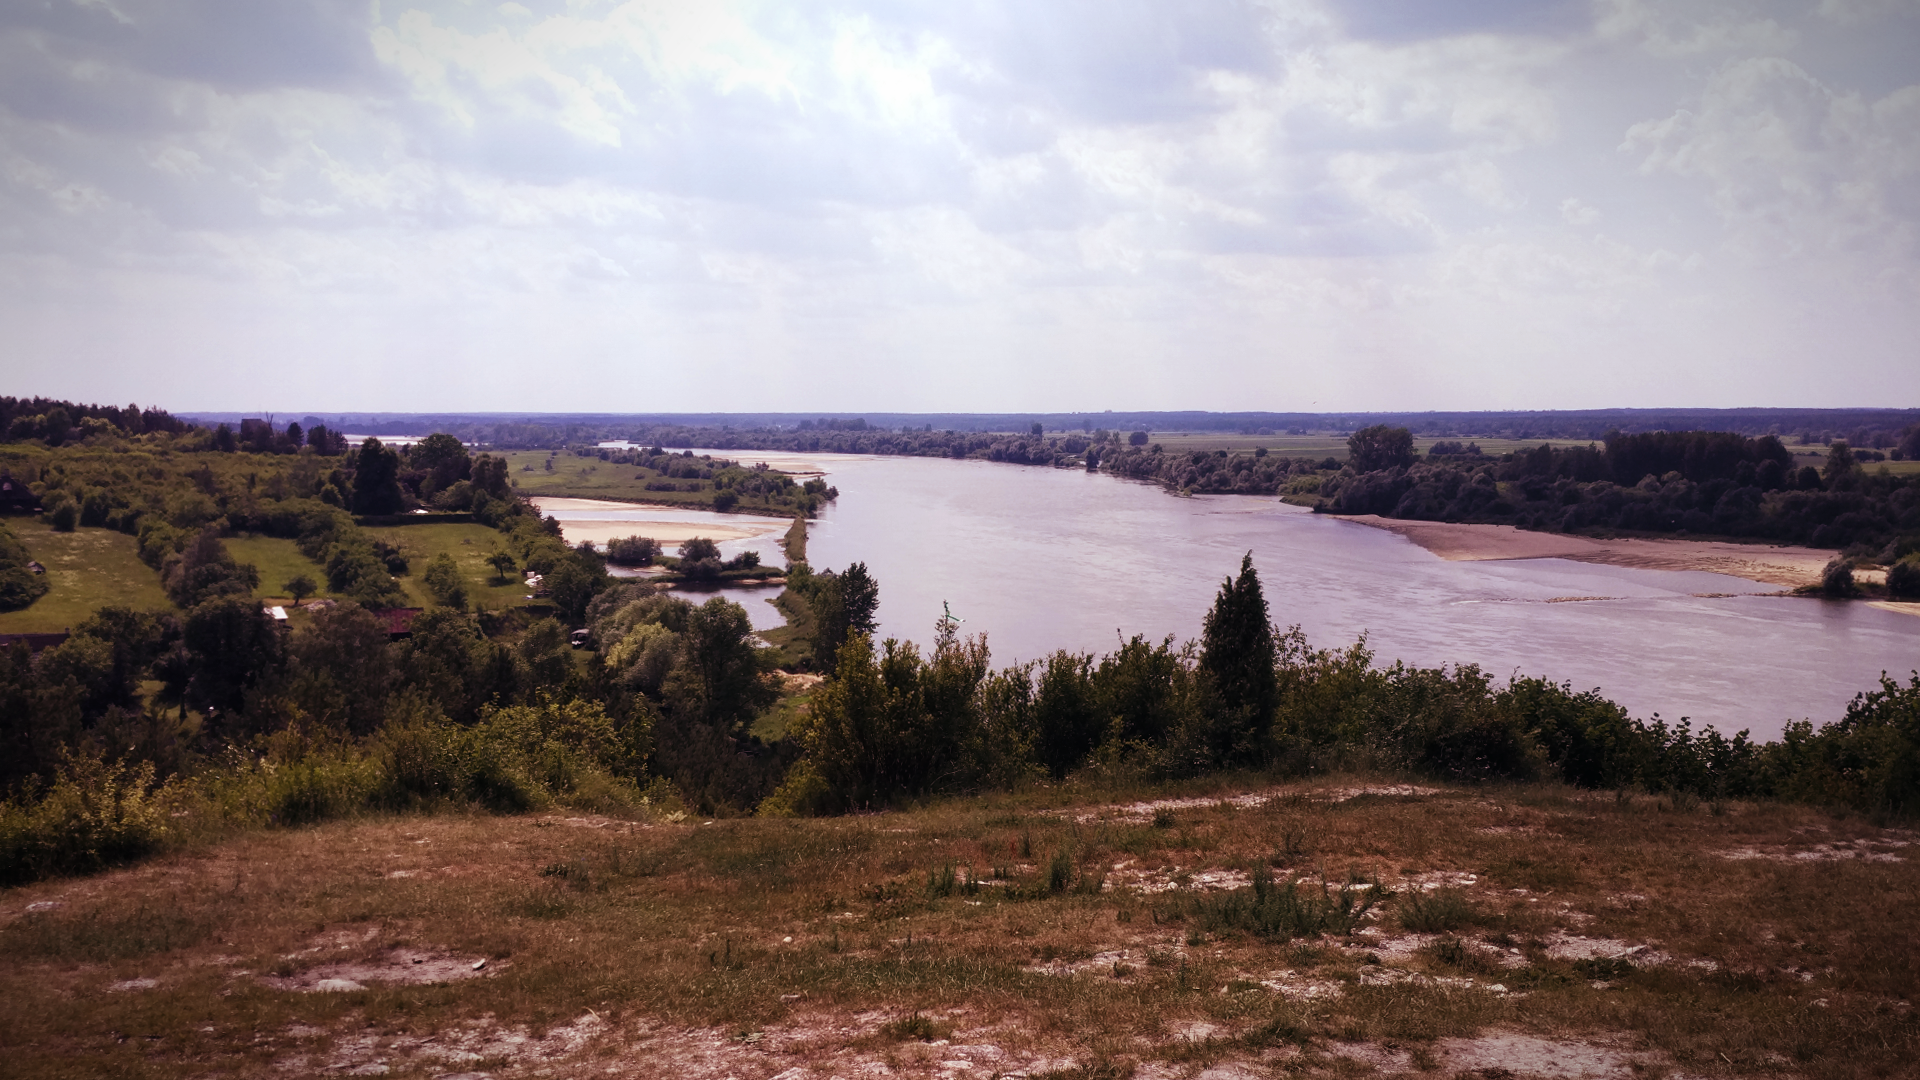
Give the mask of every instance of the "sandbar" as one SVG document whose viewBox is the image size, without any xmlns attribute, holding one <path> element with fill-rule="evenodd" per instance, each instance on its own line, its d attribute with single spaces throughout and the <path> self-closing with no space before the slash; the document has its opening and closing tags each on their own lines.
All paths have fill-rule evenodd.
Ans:
<svg viewBox="0 0 1920 1080">
<path fill-rule="evenodd" d="M 1383 518 L 1377 515 L 1335 515 L 1344 520 L 1390 530 L 1447 561 L 1490 561 L 1553 558 L 1646 569 L 1713 572 L 1791 588 L 1817 583 L 1835 552 L 1788 545 L 1771 545 L 1671 539 L 1602 539 L 1524 530 L 1506 525 L 1433 522 Z"/>
<path fill-rule="evenodd" d="M 636 535 L 649 537 L 668 547 L 698 536 L 720 541 L 747 539 L 785 530 L 791 522 L 776 519 L 730 516 L 723 524 L 712 519 L 719 515 L 707 510 L 681 510 L 671 507 L 584 498 L 539 496 L 526 500 L 543 514 L 557 511 L 574 516 L 559 519 L 563 538 L 571 544 L 586 541 L 602 546 L 612 540 Z M 623 518 L 596 519 L 586 515 L 596 511 L 620 512 Z"/>
</svg>

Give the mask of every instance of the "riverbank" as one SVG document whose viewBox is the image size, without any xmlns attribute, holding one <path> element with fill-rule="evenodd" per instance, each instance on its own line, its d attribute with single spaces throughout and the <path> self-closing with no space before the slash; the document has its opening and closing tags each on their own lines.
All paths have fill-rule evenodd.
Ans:
<svg viewBox="0 0 1920 1080">
<path fill-rule="evenodd" d="M 1642 569 L 1713 572 L 1793 589 L 1819 583 L 1822 569 L 1836 554 L 1831 551 L 1786 545 L 1748 545 L 1724 542 L 1669 539 L 1603 539 L 1524 530 L 1505 525 L 1453 523 L 1391 519 L 1373 515 L 1329 515 L 1396 533 L 1447 561 L 1496 561 L 1557 558 Z"/>
</svg>

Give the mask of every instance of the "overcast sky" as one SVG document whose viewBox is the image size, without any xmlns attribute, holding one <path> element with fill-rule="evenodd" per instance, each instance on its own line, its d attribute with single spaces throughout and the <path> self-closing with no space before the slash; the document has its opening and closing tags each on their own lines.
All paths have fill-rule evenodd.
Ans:
<svg viewBox="0 0 1920 1080">
<path fill-rule="evenodd" d="M 839 3 L 331 0 L 5 0 L 0 18 L 0 392 L 234 410 L 694 410 L 1353 409 L 1920 405 L 1920 0 L 1816 0 L 1804 3 L 1508 0 L 946 0 Z"/>
</svg>

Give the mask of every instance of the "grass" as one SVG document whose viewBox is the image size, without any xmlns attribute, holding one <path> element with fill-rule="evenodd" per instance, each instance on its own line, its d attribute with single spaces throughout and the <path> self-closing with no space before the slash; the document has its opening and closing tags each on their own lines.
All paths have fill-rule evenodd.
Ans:
<svg viewBox="0 0 1920 1080">
<path fill-rule="evenodd" d="M 1803 808 L 1731 803 L 1721 815 L 1684 812 L 1668 801 L 1540 787 L 1445 792 L 1427 799 L 1335 801 L 1329 779 L 1251 808 L 1211 801 L 1267 782 L 1218 778 L 1173 789 L 1045 787 L 847 819 L 627 821 L 557 815 L 389 817 L 243 834 L 118 871 L 0 891 L 0 1034 L 11 1077 L 281 1075 L 386 1063 L 397 1073 L 582 1074 L 641 1060 L 652 1075 L 860 1074 L 870 1064 L 917 1076 L 968 1047 L 997 1046 L 999 1070 L 1094 1076 L 1086 1070 L 1252 1063 L 1281 1046 L 1303 1072 L 1341 1071 L 1341 1052 L 1397 1053 L 1444 1065 L 1447 1039 L 1508 1031 L 1571 1048 L 1628 1047 L 1658 1059 L 1646 1069 L 1702 1075 L 1899 1076 L 1920 1053 L 1920 1027 L 1909 1004 L 1920 989 L 1920 861 L 1900 847 L 1895 862 L 1795 860 L 1814 844 L 1897 839 L 1905 834 Z M 1266 886 L 1274 897 L 1298 876 L 1301 902 L 1375 874 L 1390 892 L 1350 937 L 1305 926 L 1290 944 L 1181 910 L 1176 897 L 1252 896 L 1252 889 L 1143 893 L 1146 882 L 1257 866 L 1304 829 L 1319 860 Z M 486 959 L 489 976 L 420 986 L 362 979 L 363 990 L 303 995 L 261 982 L 337 963 L 375 964 L 399 948 Z M 1421 876 L 1479 874 L 1459 890 L 1474 919 L 1438 919 L 1454 935 L 1390 953 Z M 1551 942 L 1618 938 L 1672 956 L 1669 964 L 1557 957 Z M 1160 794 L 1202 797 L 1169 829 L 1095 810 Z M 1332 988 L 1308 997 L 1269 989 L 1275 979 Z M 424 1055 L 462 1046 L 477 1056 L 461 1065 Z M 1726 859 L 1743 848 L 1783 858 Z M 1098 892 L 1073 885 L 1104 874 Z M 154 989 L 110 989 L 150 978 Z"/>
<path fill-rule="evenodd" d="M 484 560 L 497 548 L 506 547 L 504 534 L 480 524 L 434 524 L 365 528 L 366 532 L 374 538 L 399 547 L 410 559 L 410 572 L 399 579 L 412 604 L 421 607 L 431 602 L 422 580 L 428 563 L 434 556 L 444 553 L 453 557 L 466 580 L 470 606 L 481 605 L 494 610 L 525 603 L 526 588 L 519 572 L 515 570 L 505 584 L 498 583 L 494 568 Z"/>
<path fill-rule="evenodd" d="M 49 591 L 25 609 L 0 614 L 0 633 L 58 632 L 81 624 L 102 606 L 121 606 L 144 610 L 171 609 L 157 573 L 139 560 L 135 539 L 115 531 L 97 528 L 79 528 L 71 533 L 60 533 L 38 518 L 12 517 L 7 524 L 33 557 L 47 568 Z"/>
<path fill-rule="evenodd" d="M 470 606 L 477 604 L 495 610 L 525 603 L 525 585 L 517 571 L 503 584 L 497 581 L 494 568 L 485 560 L 498 547 L 505 547 L 503 534 L 483 525 L 464 523 L 375 527 L 364 528 L 371 537 L 399 547 L 409 556 L 410 572 L 398 578 L 410 606 L 427 606 L 434 602 L 422 583 L 428 561 L 442 553 L 451 555 L 466 579 Z M 303 556 L 293 540 L 251 535 L 226 539 L 227 548 L 237 561 L 254 563 L 262 576 L 256 597 L 285 602 L 289 597 L 284 584 L 295 575 L 305 574 L 321 589 L 315 596 L 334 596 L 326 587 L 324 568 Z"/>
</svg>

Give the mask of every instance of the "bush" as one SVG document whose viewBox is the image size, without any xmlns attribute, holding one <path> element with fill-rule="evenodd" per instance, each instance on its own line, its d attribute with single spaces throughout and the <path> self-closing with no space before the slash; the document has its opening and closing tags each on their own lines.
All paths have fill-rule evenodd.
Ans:
<svg viewBox="0 0 1920 1080">
<path fill-rule="evenodd" d="M 458 610 L 464 610 L 468 599 L 465 582 L 454 559 L 443 551 L 431 560 L 423 576 L 423 583 L 427 589 L 440 604 Z"/>
<path fill-rule="evenodd" d="M 27 551 L 4 525 L 0 525 L 0 611 L 15 610 L 26 607 L 48 591 L 45 575 L 32 573 L 27 566 L 31 559 Z"/>
<path fill-rule="evenodd" d="M 1831 598 L 1847 598 L 1856 595 L 1857 590 L 1850 561 L 1842 558 L 1837 558 L 1830 561 L 1823 570 L 1820 589 L 1822 595 Z"/>
<path fill-rule="evenodd" d="M 144 856 L 160 848 L 168 838 L 168 789 L 156 784 L 153 764 L 111 763 L 97 756 L 72 756 L 60 765 L 52 785 L 37 801 L 0 803 L 0 884 L 16 884 L 58 874 L 89 872 Z"/>
<path fill-rule="evenodd" d="M 1909 555 L 1889 567 L 1887 574 L 1887 588 L 1890 596 L 1899 599 L 1920 599 L 1920 555 Z"/>
<path fill-rule="evenodd" d="M 71 497 L 62 492 L 57 492 L 46 500 L 45 510 L 47 514 L 47 519 L 57 532 L 74 532 L 80 517 L 80 508 Z"/>
</svg>

